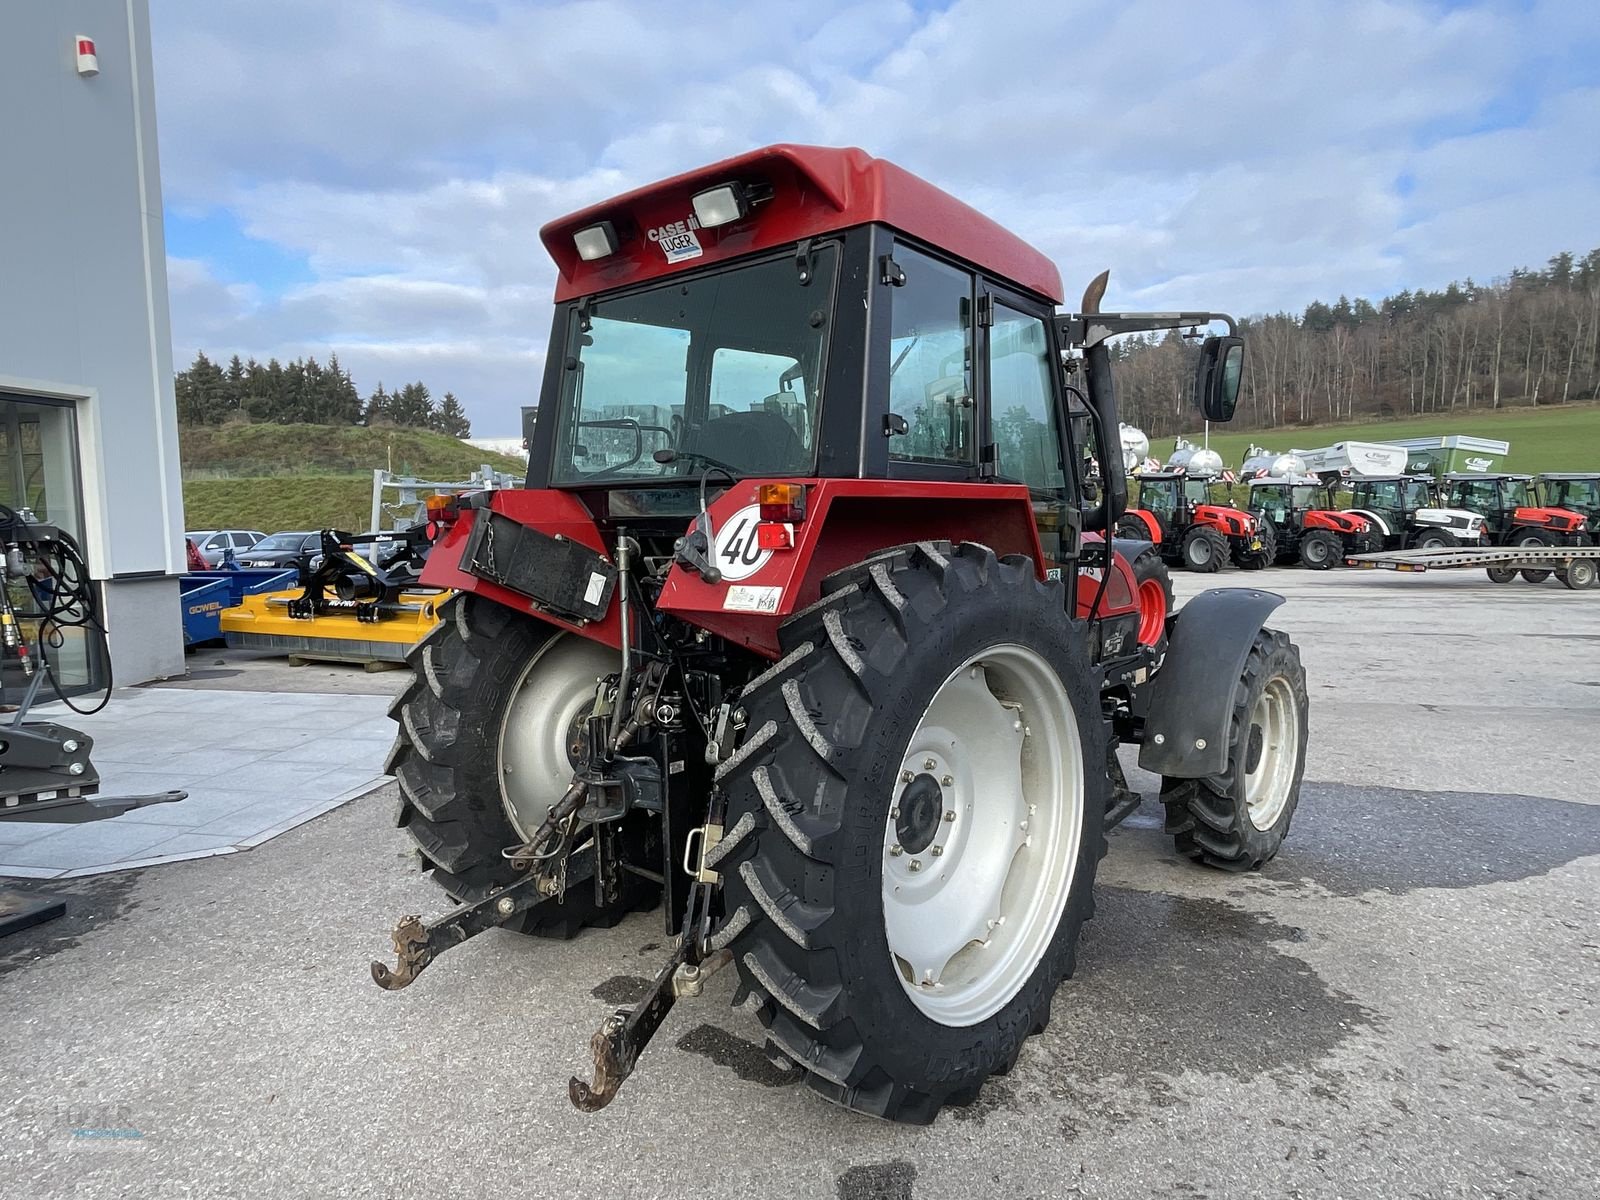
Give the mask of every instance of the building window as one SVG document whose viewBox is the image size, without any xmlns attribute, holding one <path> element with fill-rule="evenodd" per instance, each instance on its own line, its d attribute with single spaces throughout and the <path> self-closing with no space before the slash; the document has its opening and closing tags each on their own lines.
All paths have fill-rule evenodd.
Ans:
<svg viewBox="0 0 1600 1200">
<path fill-rule="evenodd" d="M 0 503 L 22 518 L 57 526 L 82 547 L 84 534 L 74 406 L 0 392 Z M 56 624 L 42 629 L 54 585 L 47 571 L 36 569 L 23 579 L 8 578 L 5 586 L 35 661 L 39 661 L 41 636 L 48 639 L 43 651 L 57 685 L 70 696 L 103 689 L 108 671 L 104 645 L 98 633 L 74 624 Z M 20 700 L 29 682 L 14 654 L 8 652 L 0 662 L 0 700 L 13 705 Z M 47 681 L 39 697 L 40 703 L 56 698 Z"/>
</svg>

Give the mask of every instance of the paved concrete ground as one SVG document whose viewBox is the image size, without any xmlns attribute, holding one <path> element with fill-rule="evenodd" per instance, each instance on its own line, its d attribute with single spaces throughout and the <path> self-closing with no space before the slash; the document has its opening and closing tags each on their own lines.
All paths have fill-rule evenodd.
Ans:
<svg viewBox="0 0 1600 1200">
<path fill-rule="evenodd" d="M 825 1105 L 764 1057 L 754 1016 L 731 1008 L 727 974 L 675 1012 L 613 1107 L 589 1118 L 572 1111 L 563 1094 L 596 1023 L 658 965 L 665 937 L 653 913 L 563 944 L 492 933 L 450 954 L 405 993 L 381 993 L 365 973 L 397 915 L 439 911 L 439 896 L 412 872 L 386 787 L 245 855 L 39 887 L 73 896 L 71 915 L 1 945 L 0 1180 L 17 1196 L 296 1196 L 1121 1197 L 1593 1197 L 1600 1193 L 1600 753 L 1600 595 L 1450 576 L 1273 573 L 1259 580 L 1292 597 L 1279 622 L 1301 641 L 1312 676 L 1312 752 L 1300 811 L 1285 851 L 1257 877 L 1226 877 L 1175 860 L 1151 804 L 1114 836 L 1075 977 L 1060 988 L 1051 1025 L 975 1105 L 918 1130 L 875 1123 Z"/>
<path fill-rule="evenodd" d="M 273 678 L 273 667 L 251 667 L 237 680 L 247 686 L 206 690 L 165 686 L 122 689 L 101 712 L 86 717 L 55 703 L 35 710 L 37 717 L 62 722 L 93 737 L 92 760 L 101 777 L 101 795 L 145 795 L 177 790 L 189 793 L 182 801 L 149 805 L 107 820 L 76 824 L 0 822 L 0 877 L 66 878 L 224 854 L 252 848 L 382 783 L 384 759 L 395 734 L 385 696 L 248 690 Z"/>
</svg>

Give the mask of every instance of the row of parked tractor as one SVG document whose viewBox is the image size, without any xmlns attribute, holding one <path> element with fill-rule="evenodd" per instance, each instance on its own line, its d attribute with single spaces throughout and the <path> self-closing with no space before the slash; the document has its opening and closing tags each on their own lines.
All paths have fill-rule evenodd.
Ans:
<svg viewBox="0 0 1600 1200">
<path fill-rule="evenodd" d="M 1206 574 L 1231 564 L 1245 571 L 1296 564 L 1312 570 L 1328 570 L 1355 555 L 1401 550 L 1443 550 L 1464 547 L 1544 548 L 1600 544 L 1600 473 L 1549 473 L 1536 476 L 1486 472 L 1374 473 L 1352 462 L 1373 462 L 1379 455 L 1346 455 L 1313 474 L 1297 454 L 1254 456 L 1235 479 L 1213 452 L 1199 451 L 1165 470 L 1138 471 L 1130 478 L 1130 508 L 1117 525 L 1119 535 L 1153 542 L 1166 562 Z"/>
</svg>

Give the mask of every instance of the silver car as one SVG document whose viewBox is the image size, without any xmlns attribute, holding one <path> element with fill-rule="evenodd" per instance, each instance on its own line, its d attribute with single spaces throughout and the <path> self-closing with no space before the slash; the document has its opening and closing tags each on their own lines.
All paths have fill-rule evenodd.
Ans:
<svg viewBox="0 0 1600 1200">
<path fill-rule="evenodd" d="M 226 554 L 231 551 L 235 558 L 243 557 L 244 552 L 266 536 L 262 531 L 238 530 L 203 530 L 186 532 L 185 537 L 192 541 L 209 567 L 217 567 L 222 563 Z"/>
</svg>

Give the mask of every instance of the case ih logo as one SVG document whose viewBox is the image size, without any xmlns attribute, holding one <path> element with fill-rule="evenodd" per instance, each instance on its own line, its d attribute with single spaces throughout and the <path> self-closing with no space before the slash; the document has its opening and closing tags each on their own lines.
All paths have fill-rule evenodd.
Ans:
<svg viewBox="0 0 1600 1200">
<path fill-rule="evenodd" d="M 703 252 L 695 231 L 700 227 L 697 219 L 692 215 L 683 220 L 648 229 L 646 237 L 660 247 L 669 263 L 676 263 L 700 257 Z"/>
</svg>

